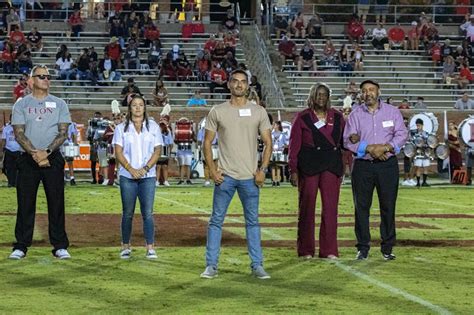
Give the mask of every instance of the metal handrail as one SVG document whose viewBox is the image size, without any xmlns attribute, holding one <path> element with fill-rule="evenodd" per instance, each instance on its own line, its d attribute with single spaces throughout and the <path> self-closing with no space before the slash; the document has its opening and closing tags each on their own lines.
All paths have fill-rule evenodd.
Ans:
<svg viewBox="0 0 474 315">
<path fill-rule="evenodd" d="M 282 108 L 284 107 L 285 98 L 282 90 L 280 86 L 278 81 L 277 76 L 273 68 L 262 34 L 258 25 L 253 22 L 253 27 L 254 31 L 251 39 L 256 50 L 259 55 L 259 60 L 264 62 L 258 63 L 263 72 L 267 83 L 266 88 L 268 89 L 266 94 L 267 100 L 269 100 L 272 106 Z"/>
</svg>

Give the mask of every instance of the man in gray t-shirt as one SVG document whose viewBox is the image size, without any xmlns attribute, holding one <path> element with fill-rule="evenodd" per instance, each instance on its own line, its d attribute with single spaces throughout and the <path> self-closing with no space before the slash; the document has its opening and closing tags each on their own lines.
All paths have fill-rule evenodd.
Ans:
<svg viewBox="0 0 474 315">
<path fill-rule="evenodd" d="M 462 110 L 473 110 L 474 108 L 474 101 L 472 101 L 469 97 L 469 96 L 468 92 L 464 92 L 461 98 L 456 101 L 454 107 L 455 109 Z"/>
<path fill-rule="evenodd" d="M 264 108 L 248 101 L 247 97 L 248 85 L 248 75 L 243 70 L 237 70 L 231 73 L 228 86 L 231 92 L 231 99 L 227 102 L 213 107 L 206 120 L 206 127 L 204 142 L 204 153 L 211 177 L 215 183 L 213 199 L 213 209 L 208 228 L 208 236 L 206 250 L 206 270 L 201 274 L 201 278 L 213 278 L 217 276 L 217 269 L 222 233 L 222 227 L 227 209 L 236 190 L 242 203 L 246 224 L 246 234 L 251 262 L 252 274 L 261 280 L 270 278 L 263 267 L 263 257 L 260 236 L 260 226 L 258 220 L 259 188 L 263 185 L 272 150 L 271 127 L 268 116 Z M 265 147 L 261 167 L 257 169 L 257 139 L 259 132 Z M 218 165 L 215 165 L 212 155 L 212 143 L 217 132 L 219 136 L 219 158 Z"/>
<path fill-rule="evenodd" d="M 67 138 L 68 127 L 71 122 L 70 114 L 66 103 L 62 100 L 49 94 L 50 82 L 51 77 L 46 66 L 35 66 L 31 72 L 30 82 L 32 86 L 32 93 L 15 103 L 13 108 L 12 123 L 16 139 L 20 145 L 22 153 L 17 162 L 18 171 L 17 184 L 17 198 L 18 206 L 15 233 L 16 240 L 10 259 L 21 259 L 25 257 L 28 249 L 32 242 L 35 218 L 36 202 L 36 194 L 41 181 L 43 184 L 47 200 L 49 224 L 49 231 L 50 241 L 53 246 L 53 255 L 61 260 L 70 258 L 67 248 L 69 243 L 65 229 L 64 187 L 63 176 L 65 162 L 59 150 L 60 147 Z"/>
</svg>

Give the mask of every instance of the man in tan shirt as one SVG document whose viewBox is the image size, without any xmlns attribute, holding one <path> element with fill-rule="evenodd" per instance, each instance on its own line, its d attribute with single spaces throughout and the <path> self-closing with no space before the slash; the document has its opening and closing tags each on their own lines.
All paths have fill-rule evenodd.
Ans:
<svg viewBox="0 0 474 315">
<path fill-rule="evenodd" d="M 260 227 L 258 220 L 259 188 L 263 186 L 265 175 L 272 151 L 271 126 L 267 113 L 264 108 L 249 102 L 247 98 L 248 84 L 248 74 L 241 70 L 235 70 L 230 76 L 228 84 L 231 94 L 231 100 L 211 108 L 206 120 L 204 144 L 204 153 L 206 162 L 209 167 L 211 177 L 215 183 L 213 202 L 213 211 L 209 222 L 206 252 L 206 270 L 201 274 L 201 278 L 213 278 L 217 276 L 217 269 L 222 233 L 222 227 L 228 207 L 236 190 L 243 206 L 246 225 L 246 232 L 249 254 L 251 261 L 252 274 L 260 279 L 269 279 L 270 277 L 263 267 L 263 258 L 261 246 Z M 265 146 L 262 164 L 259 169 L 257 163 L 257 139 L 259 132 Z M 213 162 L 211 146 L 216 133 L 219 134 L 219 155 L 218 166 Z"/>
</svg>

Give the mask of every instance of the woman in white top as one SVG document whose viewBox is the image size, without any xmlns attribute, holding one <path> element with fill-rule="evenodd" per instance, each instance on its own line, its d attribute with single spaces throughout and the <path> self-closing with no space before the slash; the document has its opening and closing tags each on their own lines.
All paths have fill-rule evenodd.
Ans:
<svg viewBox="0 0 474 315">
<path fill-rule="evenodd" d="M 271 165 L 270 170 L 271 168 L 272 182 L 272 186 L 280 186 L 281 176 L 281 165 L 287 164 L 278 158 L 282 156 L 283 156 L 283 152 L 287 145 L 287 139 L 285 133 L 284 134 L 281 121 L 276 121 L 273 125 L 272 136 L 273 152 L 273 156 L 277 158 L 277 160 L 272 159 Z"/>
<path fill-rule="evenodd" d="M 128 107 L 128 114 L 125 121 L 116 127 L 112 143 L 114 144 L 116 157 L 121 166 L 119 170 L 121 195 L 123 212 L 121 228 L 122 236 L 122 248 L 120 256 L 123 260 L 131 257 L 131 248 L 130 241 L 134 211 L 137 197 L 140 203 L 140 208 L 143 220 L 143 227 L 146 244 L 146 258 L 151 259 L 158 258 L 154 249 L 154 231 L 153 208 L 155 191 L 156 171 L 155 166 L 160 156 L 161 147 L 163 142 L 159 126 L 153 120 L 149 120 L 146 111 L 146 101 L 139 95 L 134 95 L 131 100 Z"/>
</svg>

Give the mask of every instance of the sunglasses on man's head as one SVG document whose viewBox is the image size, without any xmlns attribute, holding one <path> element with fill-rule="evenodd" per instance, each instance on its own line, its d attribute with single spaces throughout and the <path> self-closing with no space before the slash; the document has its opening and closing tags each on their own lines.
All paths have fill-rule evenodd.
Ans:
<svg viewBox="0 0 474 315">
<path fill-rule="evenodd" d="M 45 80 L 46 79 L 51 80 L 51 75 L 34 75 L 31 77 L 35 77 L 41 80 Z"/>
</svg>

